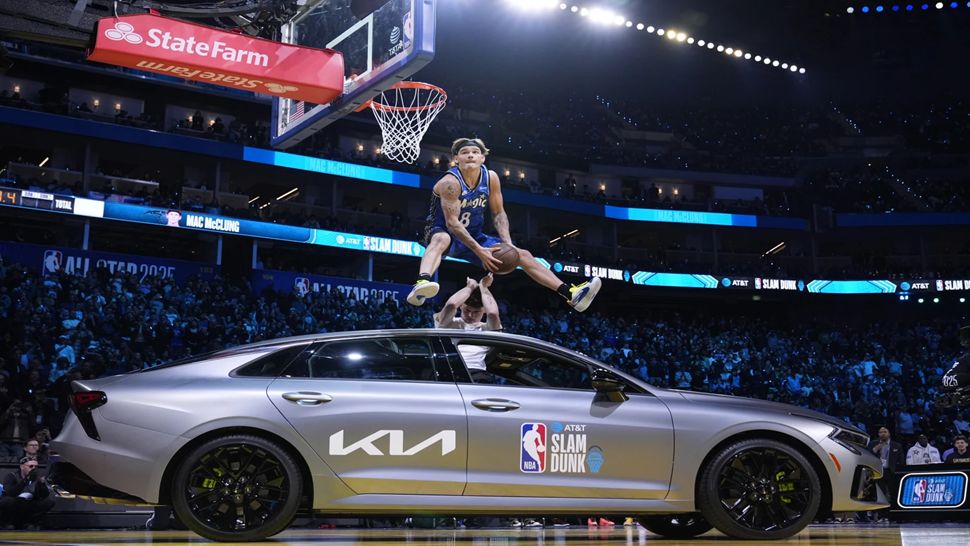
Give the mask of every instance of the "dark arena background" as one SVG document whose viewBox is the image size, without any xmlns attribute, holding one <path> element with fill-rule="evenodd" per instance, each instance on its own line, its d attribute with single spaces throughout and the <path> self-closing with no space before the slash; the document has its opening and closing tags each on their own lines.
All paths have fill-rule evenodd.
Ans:
<svg viewBox="0 0 970 546">
<path fill-rule="evenodd" d="M 970 323 L 970 2 L 889 2 L 843 0 L 371 0 L 0 0 L 0 478 L 0 544 L 201 543 L 167 491 L 148 499 L 111 488 L 87 490 L 56 470 L 83 441 L 108 441 L 114 380 L 95 381 L 249 343 L 310 334 L 435 327 L 434 315 L 487 274 L 480 265 L 450 258 L 419 280 L 432 190 L 450 167 L 465 165 L 451 149 L 455 138 L 480 138 L 490 150 L 484 166 L 498 175 L 505 213 L 486 205 L 484 232 L 500 236 L 503 222 L 520 253 L 520 270 L 493 277 L 490 290 L 504 333 L 535 337 L 607 364 L 661 398 L 687 390 L 779 402 L 832 416 L 857 438 L 852 451 L 877 454 L 884 476 L 867 492 L 889 507 L 855 512 L 833 512 L 830 497 L 799 533 L 778 542 L 817 545 L 969 545 L 970 399 L 951 367 L 970 364 L 959 330 Z M 662 528 L 645 512 L 476 513 L 312 511 L 306 502 L 272 540 L 281 544 L 418 543 L 440 544 L 741 543 L 714 521 L 691 533 L 684 513 Z M 386 112 L 413 114 L 428 127 L 399 127 L 405 146 L 420 144 L 413 162 L 388 159 L 396 144 L 364 102 L 385 91 Z M 448 95 L 441 113 L 396 102 L 388 87 L 400 80 L 432 83 Z M 595 473 L 619 461 L 656 465 L 633 434 L 627 445 L 573 461 Z M 123 470 L 141 433 L 123 432 L 116 463 L 107 453 L 86 474 Z M 162 412 L 186 400 L 192 378 L 147 391 Z M 371 378 L 360 390 L 415 387 L 416 379 L 393 374 Z M 416 281 L 438 282 L 441 291 L 418 306 L 407 303 Z M 381 424 L 357 462 L 395 444 Z M 567 283 L 552 291 L 532 280 L 531 262 Z M 277 48 L 306 59 L 294 64 L 258 52 Z M 579 298 L 595 276 L 603 285 L 591 305 Z M 170 29 L 168 38 L 138 26 L 146 17 Z M 177 38 L 186 27 L 212 41 Z M 533 479 L 521 446 L 521 480 Z M 676 435 L 672 441 L 674 462 L 685 455 Z M 516 405 L 523 427 L 536 420 Z"/>
</svg>

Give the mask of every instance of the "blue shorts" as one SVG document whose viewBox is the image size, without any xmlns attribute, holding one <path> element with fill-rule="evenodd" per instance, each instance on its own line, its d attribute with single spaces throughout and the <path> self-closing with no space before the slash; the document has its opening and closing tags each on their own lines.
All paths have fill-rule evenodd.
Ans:
<svg viewBox="0 0 970 546">
<path fill-rule="evenodd" d="M 463 259 L 473 264 L 483 266 L 477 255 L 456 237 L 445 229 L 435 226 L 429 232 L 426 238 L 426 244 L 429 243 L 431 238 L 435 233 L 442 232 L 448 233 L 452 240 L 451 245 L 446 255 L 453 258 Z M 469 234 L 484 248 L 488 248 L 502 242 L 500 238 L 486 234 L 482 232 Z"/>
</svg>

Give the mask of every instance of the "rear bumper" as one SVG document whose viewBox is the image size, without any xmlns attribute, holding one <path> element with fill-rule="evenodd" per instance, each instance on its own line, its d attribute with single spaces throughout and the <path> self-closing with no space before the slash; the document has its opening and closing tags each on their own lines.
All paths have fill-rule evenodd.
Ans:
<svg viewBox="0 0 970 546">
<path fill-rule="evenodd" d="M 60 487 L 80 498 L 85 498 L 103 504 L 152 505 L 143 499 L 112 489 L 98 483 L 70 462 L 56 461 L 52 463 L 48 479 L 52 484 Z"/>
</svg>

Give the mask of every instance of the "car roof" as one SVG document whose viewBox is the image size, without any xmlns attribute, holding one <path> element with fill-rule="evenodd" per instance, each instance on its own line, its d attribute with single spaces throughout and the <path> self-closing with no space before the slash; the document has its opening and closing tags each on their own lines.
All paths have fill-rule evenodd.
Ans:
<svg viewBox="0 0 970 546">
<path fill-rule="evenodd" d="M 502 332 L 497 332 L 436 328 L 414 328 L 410 329 L 393 329 L 334 332 L 288 337 L 262 341 L 226 349 L 227 351 L 278 347 L 300 343 L 308 343 L 347 339 L 357 339 L 375 337 L 402 336 L 425 336 L 456 337 L 465 339 L 480 338 L 484 341 L 495 341 L 516 342 L 539 347 L 549 350 L 568 353 L 589 360 L 595 360 L 585 355 L 543 340 L 527 336 Z"/>
</svg>

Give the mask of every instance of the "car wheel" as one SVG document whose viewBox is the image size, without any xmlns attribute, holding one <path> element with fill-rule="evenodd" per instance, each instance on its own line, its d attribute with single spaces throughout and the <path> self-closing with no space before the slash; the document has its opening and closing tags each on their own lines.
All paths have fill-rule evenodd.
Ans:
<svg viewBox="0 0 970 546">
<path fill-rule="evenodd" d="M 196 447 L 179 464 L 171 491 L 172 503 L 178 517 L 189 529 L 206 538 L 218 541 L 245 541 L 260 540 L 279 533 L 289 525 L 295 516 L 300 502 L 303 486 L 299 469 L 293 458 L 277 444 L 259 437 L 239 434 L 212 439 Z"/>
<path fill-rule="evenodd" d="M 699 475 L 697 505 L 705 519 L 726 535 L 742 539 L 782 539 L 796 534 L 812 521 L 818 510 L 822 493 L 819 477 L 807 459 L 797 450 L 781 442 L 767 439 L 748 439 L 731 444 L 718 451 Z"/>
<path fill-rule="evenodd" d="M 684 514 L 670 514 L 640 517 L 639 521 L 641 525 L 649 531 L 667 538 L 678 539 L 689 539 L 709 531 L 713 526 L 705 520 L 700 513 L 686 513 Z"/>
</svg>

